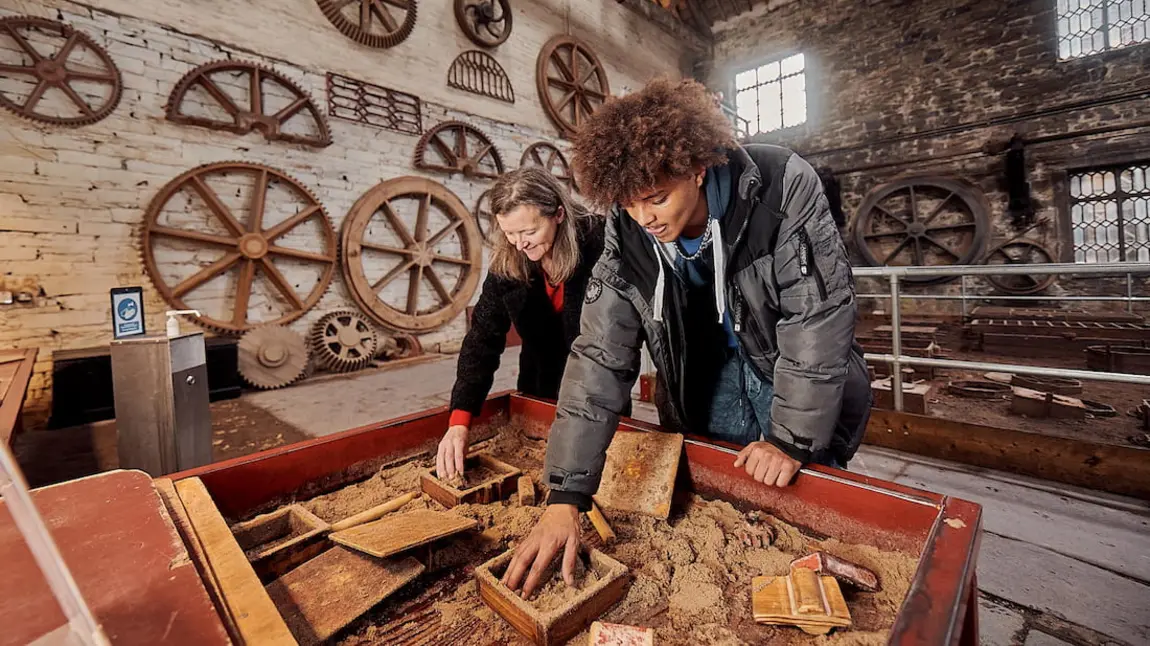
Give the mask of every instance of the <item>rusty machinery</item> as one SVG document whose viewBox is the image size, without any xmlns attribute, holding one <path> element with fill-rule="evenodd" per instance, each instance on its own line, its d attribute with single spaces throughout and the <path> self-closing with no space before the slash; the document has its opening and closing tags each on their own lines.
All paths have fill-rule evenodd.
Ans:
<svg viewBox="0 0 1150 646">
<path fill-rule="evenodd" d="M 466 177 L 484 179 L 495 179 L 505 171 L 501 156 L 491 141 L 485 134 L 469 124 L 457 121 L 447 121 L 439 124 L 426 132 L 416 145 L 414 157 L 414 167 L 450 174 L 461 173 Z"/>
<path fill-rule="evenodd" d="M 513 13 L 509 0 L 455 0 L 454 7 L 455 15 L 460 27 L 467 37 L 481 47 L 494 48 L 505 42 L 511 33 L 513 25 Z"/>
<path fill-rule="evenodd" d="M 417 136 L 423 134 L 421 101 L 418 96 L 330 72 L 327 74 L 328 110 L 331 116 L 342 119 Z"/>
<path fill-rule="evenodd" d="M 315 0 L 325 17 L 342 33 L 349 38 L 369 47 L 380 48 L 391 48 L 407 38 L 414 27 L 417 11 L 417 0 Z"/>
<path fill-rule="evenodd" d="M 506 72 L 492 56 L 480 50 L 472 50 L 461 53 L 453 62 L 448 71 L 448 86 L 471 93 L 514 104 L 515 100 L 514 89 Z"/>
<path fill-rule="evenodd" d="M 563 137 L 570 138 L 581 126 L 606 100 L 610 94 L 610 90 L 605 70 L 595 53 L 584 43 L 573 37 L 565 35 L 559 35 L 550 39 L 543 47 L 537 59 L 536 76 L 537 87 L 541 102 L 548 116 L 557 127 Z"/>
<path fill-rule="evenodd" d="M 342 266 L 344 278 L 355 301 L 373 320 L 389 329 L 411 332 L 426 332 L 446 324 L 465 308 L 478 285 L 482 260 L 482 238 L 475 220 L 460 200 L 444 186 L 427 178 L 406 176 L 382 182 L 365 193 L 351 208 L 342 228 Z M 384 289 L 399 279 L 408 281 L 402 300 L 383 296 Z M 414 229 L 404 223 L 403 214 L 414 212 Z M 429 290 L 431 299 L 422 293 Z"/>
<path fill-rule="evenodd" d="M 264 325 L 247 331 L 240 339 L 237 350 L 238 369 L 243 379 L 253 386 L 262 389 L 274 389 L 289 385 L 303 376 L 308 362 L 308 349 L 302 336 L 288 328 L 277 325 Z"/>
<path fill-rule="evenodd" d="M 946 177 L 916 177 L 897 180 L 877 187 L 867 195 L 857 213 L 854 231 L 856 248 L 862 259 L 868 266 L 899 265 L 965 265 L 975 263 L 981 256 L 990 230 L 989 209 L 981 192 L 964 183 Z M 940 282 L 949 278 L 927 277 L 905 277 L 904 281 L 924 284 Z"/>
<path fill-rule="evenodd" d="M 0 94 L 0 105 L 22 117 L 54 125 L 77 126 L 94 123 L 108 116 L 117 106 L 122 94 L 122 79 L 118 69 L 106 51 L 85 34 L 59 21 L 29 16 L 17 16 L 0 19 L 0 33 L 6 33 L 19 49 L 0 52 L 0 78 L 22 79 L 29 91 L 22 101 L 13 100 L 10 93 Z M 52 89 L 67 99 L 66 108 L 46 112 L 45 94 Z M 51 56 L 41 53 L 50 48 L 55 52 Z"/>
<path fill-rule="evenodd" d="M 224 60 L 199 66 L 188 73 L 177 83 L 170 96 L 166 108 L 166 118 L 172 122 L 243 134 L 259 130 L 268 141 L 281 141 L 318 147 L 328 146 L 333 142 L 326 120 L 308 93 L 278 72 L 251 62 Z M 248 102 L 242 107 L 222 88 L 239 84 L 246 87 Z M 215 105 L 215 114 L 205 114 L 203 107 L 208 96 Z M 191 93 L 197 114 L 190 114 L 184 104 Z M 272 93 L 280 105 L 274 110 L 268 107 Z M 305 132 L 292 132 L 302 127 Z"/>
<path fill-rule="evenodd" d="M 280 171 L 260 164 L 233 161 L 209 164 L 189 170 L 164 186 L 148 206 L 141 231 L 141 247 L 145 268 L 162 297 L 175 309 L 190 309 L 185 300 L 188 294 L 217 277 L 236 269 L 237 273 L 230 317 L 202 315 L 197 320 L 201 325 L 220 334 L 233 335 L 242 333 L 264 323 L 285 324 L 297 319 L 313 306 L 327 289 L 335 270 L 337 258 L 337 241 L 334 229 L 318 199 L 299 182 Z M 162 272 L 155 246 L 162 240 L 196 256 L 219 253 L 216 259 L 189 276 L 174 278 L 173 268 L 167 267 Z M 271 283 L 282 299 L 278 318 L 268 321 L 253 321 L 249 316 L 252 288 L 258 274 Z M 276 265 L 275 259 L 306 264 L 318 271 L 314 284 L 306 287 L 301 296 Z M 174 226 L 169 220 L 169 208 L 190 207 L 194 199 L 202 202 L 209 212 L 199 229 Z M 281 239 L 298 229 L 302 232 L 319 230 L 320 251 L 308 251 L 285 246 Z M 218 190 L 241 192 L 247 188 L 247 199 L 240 214 L 226 204 Z M 274 198 L 277 209 L 294 208 L 295 213 L 273 224 L 264 223 L 270 197 Z M 285 197 L 292 197 L 292 204 L 281 204 Z"/>
<path fill-rule="evenodd" d="M 310 345 L 317 366 L 333 372 L 347 372 L 357 370 L 368 366 L 376 354 L 380 346 L 380 338 L 371 321 L 358 312 L 347 310 L 336 310 L 325 314 L 312 327 L 310 335 Z"/>
<path fill-rule="evenodd" d="M 474 209 L 473 215 L 481 234 L 484 244 L 489 247 L 493 244 L 490 236 L 494 234 L 494 215 L 491 208 L 490 195 L 490 189 L 484 191 L 477 200 Z"/>
<path fill-rule="evenodd" d="M 529 146 L 522 155 L 520 163 L 521 167 L 528 166 L 537 166 L 542 168 L 552 175 L 572 192 L 577 192 L 577 187 L 570 167 L 563 153 L 555 146 L 546 142 L 538 142 Z"/>
</svg>

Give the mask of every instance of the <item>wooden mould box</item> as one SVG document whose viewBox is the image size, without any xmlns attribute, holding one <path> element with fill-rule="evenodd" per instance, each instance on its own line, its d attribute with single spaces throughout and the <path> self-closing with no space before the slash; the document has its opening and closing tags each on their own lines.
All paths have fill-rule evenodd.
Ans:
<svg viewBox="0 0 1150 646">
<path fill-rule="evenodd" d="M 627 567 L 597 550 L 592 550 L 587 554 L 580 554 L 587 566 L 600 575 L 599 580 L 587 586 L 563 606 L 542 612 L 533 601 L 522 598 L 502 584 L 499 579 L 504 573 L 513 555 L 511 550 L 476 568 L 475 575 L 481 599 L 519 632 L 538 646 L 562 644 L 586 628 L 620 599 L 627 584 Z M 557 572 L 559 565 L 557 560 L 542 579 L 547 582 L 552 576 L 562 576 Z"/>
<path fill-rule="evenodd" d="M 465 473 L 477 469 L 483 469 L 496 474 L 465 489 L 459 489 L 439 479 L 431 472 L 424 473 L 421 477 L 421 487 L 422 491 L 447 508 L 466 503 L 485 504 L 501 500 L 517 490 L 518 486 L 517 480 L 522 471 L 485 453 L 481 453 L 465 458 Z"/>
<path fill-rule="evenodd" d="M 781 489 L 754 482 L 733 465 L 733 457 L 711 446 L 687 444 L 676 489 L 726 501 L 742 509 L 766 509 L 782 520 L 843 541 L 899 549 L 920 556 L 916 572 L 890 632 L 888 644 L 901 646 L 974 645 L 978 643 L 976 566 L 981 528 L 981 506 L 967 501 L 858 474 L 814 465 L 807 468 L 823 477 L 801 473 L 789 487 Z M 173 474 L 174 481 L 199 475 L 221 513 L 230 518 L 244 518 L 340 488 L 376 473 L 382 464 L 421 453 L 437 443 L 448 423 L 449 411 L 443 407 Z M 546 439 L 555 415 L 554 403 L 503 392 L 489 398 L 475 425 L 515 423 L 530 438 Z M 619 425 L 619 433 L 661 430 L 658 426 L 624 418 Z"/>
<path fill-rule="evenodd" d="M 325 547 L 324 532 L 329 528 L 328 524 L 297 503 L 232 526 L 232 532 L 261 580 L 267 582 L 319 554 Z"/>
</svg>

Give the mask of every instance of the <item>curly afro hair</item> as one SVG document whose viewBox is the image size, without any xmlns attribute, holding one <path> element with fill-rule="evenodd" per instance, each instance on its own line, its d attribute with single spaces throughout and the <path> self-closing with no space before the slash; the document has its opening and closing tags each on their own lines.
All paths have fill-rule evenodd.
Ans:
<svg viewBox="0 0 1150 646">
<path fill-rule="evenodd" d="M 573 167 L 582 195 L 594 208 L 605 210 L 618 203 L 626 203 L 663 180 L 689 174 L 693 168 L 719 165 L 727 163 L 726 150 L 735 147 L 736 143 L 732 127 L 705 86 L 694 80 L 674 81 L 663 78 L 651 82 L 639 92 L 609 100 L 582 125 L 574 138 Z"/>
</svg>

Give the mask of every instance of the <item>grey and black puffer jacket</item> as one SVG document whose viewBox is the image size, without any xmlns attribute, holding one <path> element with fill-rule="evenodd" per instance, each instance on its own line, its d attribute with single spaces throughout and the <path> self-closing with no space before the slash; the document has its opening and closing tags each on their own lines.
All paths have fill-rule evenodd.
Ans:
<svg viewBox="0 0 1150 646">
<path fill-rule="evenodd" d="M 817 174 L 807 162 L 788 149 L 766 145 L 750 145 L 728 151 L 734 187 L 731 207 L 721 220 L 721 236 L 725 299 L 741 353 L 774 388 L 769 441 L 804 464 L 817 455 L 829 455 L 845 465 L 857 449 L 870 414 L 871 393 L 862 351 L 854 337 L 857 308 L 851 266 Z M 693 432 L 687 417 L 685 303 L 681 282 L 661 276 L 670 270 L 649 235 L 618 207 L 607 220 L 604 249 L 586 291 L 580 331 L 569 356 L 548 445 L 545 472 L 551 503 L 572 503 L 586 509 L 599 484 L 607 449 L 639 372 L 641 346 L 645 341 L 657 369 L 656 401 L 662 426 L 677 432 Z"/>
</svg>

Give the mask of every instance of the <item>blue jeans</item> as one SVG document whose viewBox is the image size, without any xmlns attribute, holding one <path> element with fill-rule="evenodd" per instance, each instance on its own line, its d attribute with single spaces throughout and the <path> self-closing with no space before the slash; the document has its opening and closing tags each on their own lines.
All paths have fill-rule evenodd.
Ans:
<svg viewBox="0 0 1150 646">
<path fill-rule="evenodd" d="M 706 436 L 743 446 L 768 437 L 771 432 L 771 409 L 773 401 L 773 383 L 761 379 L 750 363 L 744 360 L 738 352 L 733 352 L 720 370 L 712 397 Z M 822 450 L 813 457 L 812 462 L 838 468 L 846 468 L 826 452 Z"/>
</svg>

